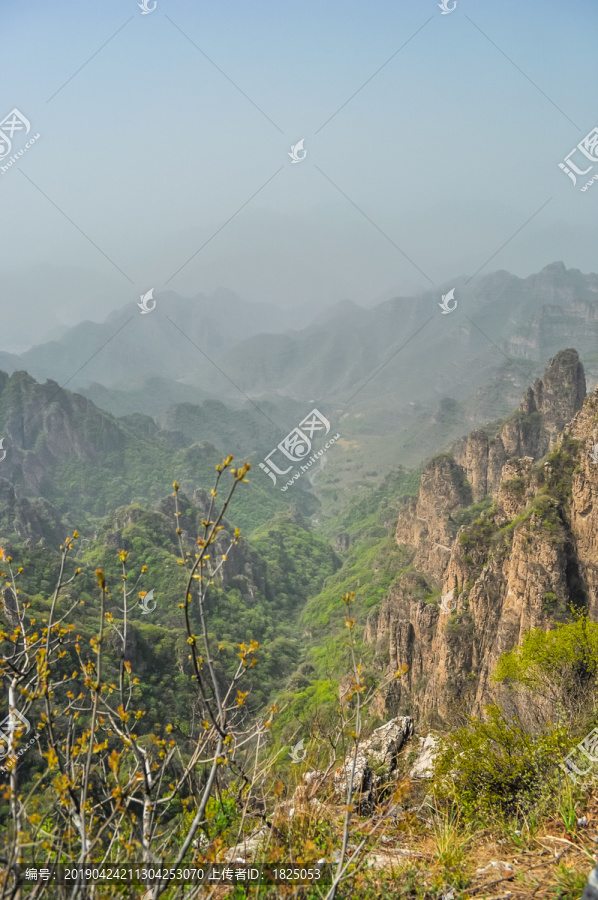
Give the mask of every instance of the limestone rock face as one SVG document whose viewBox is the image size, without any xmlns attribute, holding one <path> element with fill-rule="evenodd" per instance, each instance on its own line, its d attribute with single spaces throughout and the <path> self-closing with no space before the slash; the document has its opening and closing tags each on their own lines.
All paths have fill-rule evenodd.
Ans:
<svg viewBox="0 0 598 900">
<path fill-rule="evenodd" d="M 391 674 L 406 667 L 405 674 L 376 698 L 375 709 L 381 715 L 408 714 L 440 725 L 457 723 L 463 714 L 481 714 L 488 703 L 500 702 L 524 720 L 539 711 L 517 708 L 517 702 L 491 677 L 501 654 L 520 644 L 528 628 L 550 628 L 553 622 L 567 621 L 569 604 L 586 607 L 592 619 L 598 620 L 598 468 L 589 451 L 598 443 L 598 389 L 584 400 L 585 376 L 576 351 L 566 350 L 551 360 L 544 376 L 525 392 L 520 409 L 493 438 L 479 430 L 455 444 L 453 456 L 442 454 L 423 469 L 419 497 L 412 499 L 399 516 L 395 539 L 413 552 L 413 567 L 392 584 L 378 611 L 367 620 L 364 639 L 374 646 L 382 671 Z M 486 505 L 470 512 L 466 507 L 487 497 Z"/>
<path fill-rule="evenodd" d="M 433 774 L 434 761 L 436 757 L 439 743 L 439 739 L 431 733 L 425 738 L 420 738 L 420 744 L 418 752 L 418 756 L 410 771 L 410 777 L 413 779 L 420 779 L 431 778 Z"/>
<path fill-rule="evenodd" d="M 367 815 L 373 810 L 380 789 L 390 781 L 397 766 L 398 755 L 406 740 L 414 733 L 414 720 L 407 716 L 392 719 L 384 725 L 374 731 L 370 737 L 359 745 L 353 780 L 352 800 L 358 804 L 360 814 Z M 343 764 L 336 772 L 334 778 L 335 792 L 346 800 L 349 782 L 354 760 L 354 751 L 348 753 Z"/>
<path fill-rule="evenodd" d="M 542 379 L 537 380 L 533 388 L 537 408 L 542 414 L 544 432 L 552 445 L 565 426 L 581 408 L 586 394 L 586 381 L 583 367 L 575 350 L 570 349 L 560 353 L 551 360 Z"/>
<path fill-rule="evenodd" d="M 533 387 L 528 387 L 523 395 L 520 407 L 504 424 L 499 434 L 493 437 L 480 430 L 475 431 L 455 443 L 452 450 L 455 461 L 463 468 L 472 490 L 474 503 L 488 494 L 496 497 L 502 479 L 502 468 L 509 458 L 531 457 L 534 461 L 541 457 L 551 448 L 558 436 L 581 408 L 586 392 L 585 374 L 577 352 L 571 349 L 563 351 L 551 359 L 542 379 L 537 379 Z"/>
<path fill-rule="evenodd" d="M 460 463 L 464 469 L 471 487 L 474 502 L 480 501 L 488 492 L 489 458 L 489 437 L 484 431 L 474 431 L 467 437 Z"/>
<path fill-rule="evenodd" d="M 568 511 L 570 518 L 570 529 L 575 541 L 575 559 L 579 568 L 579 580 L 585 585 L 588 608 L 592 620 L 598 620 L 598 463 L 594 462 L 590 452 L 598 443 L 598 386 L 593 394 L 585 401 L 584 406 L 565 430 L 566 434 L 582 442 L 583 446 L 578 456 L 578 466 L 572 477 L 572 498 Z"/>
<path fill-rule="evenodd" d="M 258 850 L 267 842 L 269 835 L 269 831 L 267 827 L 261 827 L 253 831 L 242 840 L 239 844 L 227 849 L 224 853 L 224 859 L 230 863 L 244 863 L 253 859 L 256 855 Z"/>
<path fill-rule="evenodd" d="M 487 490 L 490 495 L 496 496 L 502 479 L 502 471 L 507 455 L 502 439 L 499 435 L 496 439 L 489 441 L 487 484 Z"/>
<path fill-rule="evenodd" d="M 400 514 L 396 532 L 397 543 L 410 545 L 416 548 L 416 553 L 413 563 L 416 568 L 432 572 L 439 576 L 444 569 L 450 554 L 455 529 L 451 527 L 451 513 L 471 503 L 472 497 L 471 486 L 467 483 L 463 470 L 449 454 L 441 454 L 436 457 L 424 468 L 421 477 L 419 496 L 412 499 Z"/>
<path fill-rule="evenodd" d="M 334 544 L 334 548 L 335 552 L 339 553 L 343 553 L 347 552 L 350 546 L 350 538 L 349 534 L 343 532 L 338 534 L 335 539 Z"/>
<path fill-rule="evenodd" d="M 114 531 L 110 531 L 106 533 L 104 539 L 104 543 L 107 549 L 114 550 L 119 550 L 123 549 L 123 541 L 122 532 L 118 530 Z"/>
<path fill-rule="evenodd" d="M 535 460 L 531 457 L 525 457 L 521 459 L 512 459 L 503 466 L 502 479 L 498 489 L 498 501 L 505 515 L 505 520 L 512 520 L 524 509 L 533 491 L 529 486 L 529 476 Z"/>
</svg>

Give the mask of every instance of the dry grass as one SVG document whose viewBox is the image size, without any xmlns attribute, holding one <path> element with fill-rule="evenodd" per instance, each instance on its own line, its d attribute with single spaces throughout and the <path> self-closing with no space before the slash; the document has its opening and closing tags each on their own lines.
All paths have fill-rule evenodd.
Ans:
<svg viewBox="0 0 598 900">
<path fill-rule="evenodd" d="M 532 820 L 517 828 L 508 826 L 474 830 L 460 819 L 458 813 L 445 809 L 423 813 L 403 812 L 395 822 L 387 817 L 387 810 L 380 810 L 369 819 L 356 819 L 349 852 L 367 835 L 371 836 L 353 878 L 342 886 L 336 897 L 363 900 L 392 897 L 408 900 L 439 900 L 447 894 L 454 900 L 520 900 L 578 900 L 598 850 L 598 801 L 590 795 L 584 814 L 588 821 L 583 827 L 573 826 L 561 815 L 539 826 Z M 332 858 L 341 841 L 343 807 L 331 804 L 318 805 L 298 804 L 291 820 L 277 819 L 278 835 L 285 839 L 271 841 L 270 848 L 280 859 Z M 291 892 L 277 887 L 259 896 L 313 898 L 319 896 L 313 889 Z M 412 790 L 411 800 L 422 789 L 419 785 Z"/>
</svg>

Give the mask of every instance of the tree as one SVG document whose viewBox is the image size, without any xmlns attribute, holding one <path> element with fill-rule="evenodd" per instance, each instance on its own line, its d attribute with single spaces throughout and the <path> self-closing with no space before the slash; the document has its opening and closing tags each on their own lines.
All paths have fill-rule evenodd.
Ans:
<svg viewBox="0 0 598 900">
<path fill-rule="evenodd" d="M 0 899 L 23 896 L 22 866 L 30 863 L 90 866 L 169 863 L 175 869 L 199 857 L 200 833 L 208 829 L 205 809 L 220 784 L 242 783 L 237 795 L 245 813 L 258 767 L 248 776 L 244 770 L 250 747 L 258 746 L 271 721 L 260 718 L 249 727 L 243 713 L 249 690 L 240 690 L 247 671 L 257 665 L 257 641 L 238 644 L 237 664 L 228 679 L 217 659 L 222 646 L 210 635 L 205 601 L 241 536 L 237 529 L 225 540 L 224 517 L 238 484 L 247 481 L 248 463 L 234 470 L 230 455 L 219 466 L 203 528 L 193 551 L 185 548 L 179 523 L 178 484 L 174 481 L 175 517 L 181 564 L 189 573 L 182 608 L 189 651 L 184 673 L 193 686 L 195 699 L 186 731 L 166 722 L 156 734 L 144 725 L 145 708 L 130 659 L 131 609 L 147 592 L 137 591 L 145 566 L 130 588 L 129 552 L 120 550 L 121 582 L 116 600 L 101 569 L 96 570 L 98 605 L 94 612 L 95 632 L 87 642 L 69 621 L 81 601 L 71 595 L 82 569 L 78 568 L 69 575 L 77 531 L 61 545 L 60 567 L 47 616 L 39 624 L 18 586 L 23 569 L 14 570 L 11 557 L 0 552 L 0 576 L 6 579 L 2 611 L 6 625 L 0 632 L 0 685 L 6 690 L 9 710 L 4 722 L 7 783 L 3 788 L 4 822 L 1 856 L 6 867 L 0 877 Z M 94 884 L 84 876 L 74 884 L 37 883 L 31 896 L 93 900 L 98 897 L 121 896 L 116 886 Z M 223 504 L 217 507 L 218 490 L 225 473 L 233 479 Z M 152 899 L 178 891 L 164 881 L 153 888 Z M 25 741 L 35 720 L 37 752 Z M 197 897 L 202 886 L 185 888 L 185 897 Z"/>
</svg>

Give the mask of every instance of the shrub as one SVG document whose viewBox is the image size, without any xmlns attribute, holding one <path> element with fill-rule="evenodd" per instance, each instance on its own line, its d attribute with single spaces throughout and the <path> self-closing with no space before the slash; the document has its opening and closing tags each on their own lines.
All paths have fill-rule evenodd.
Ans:
<svg viewBox="0 0 598 900">
<path fill-rule="evenodd" d="M 494 509 L 494 503 L 493 498 L 489 495 L 482 500 L 468 507 L 458 510 L 452 514 L 453 521 L 458 527 L 470 525 L 474 521 L 480 518 L 484 513 L 488 516 L 492 516 Z"/>
<path fill-rule="evenodd" d="M 569 435 L 565 435 L 559 446 L 546 456 L 543 462 L 537 467 L 541 478 L 545 480 L 545 491 L 560 502 L 567 502 L 571 496 L 572 478 L 578 464 L 577 459 L 583 444 Z"/>
<path fill-rule="evenodd" d="M 496 525 L 488 519 L 478 518 L 459 535 L 459 542 L 460 546 L 486 550 L 488 547 L 493 536 L 498 529 Z"/>
<path fill-rule="evenodd" d="M 516 497 L 523 498 L 525 494 L 526 484 L 526 479 L 520 476 L 517 476 L 503 483 L 502 488 Z"/>
<path fill-rule="evenodd" d="M 557 624 L 549 633 L 537 628 L 526 632 L 521 645 L 502 655 L 498 663 L 493 680 L 503 682 L 513 688 L 522 688 L 547 699 L 570 720 L 579 717 L 580 713 L 592 700 L 598 677 L 598 624 L 590 621 L 586 613 L 577 613 L 574 623 Z M 556 595 L 549 593 L 544 596 L 551 602 Z"/>
<path fill-rule="evenodd" d="M 556 774 L 556 766 L 567 750 L 566 730 L 562 728 L 534 738 L 523 731 L 517 721 L 509 723 L 498 706 L 491 706 L 486 709 L 487 721 L 468 716 L 468 725 L 459 729 L 444 740 L 435 765 L 435 793 L 437 797 L 453 800 L 468 818 L 487 823 L 489 817 L 503 819 L 523 814 L 535 805 L 550 789 L 550 785 Z"/>
</svg>

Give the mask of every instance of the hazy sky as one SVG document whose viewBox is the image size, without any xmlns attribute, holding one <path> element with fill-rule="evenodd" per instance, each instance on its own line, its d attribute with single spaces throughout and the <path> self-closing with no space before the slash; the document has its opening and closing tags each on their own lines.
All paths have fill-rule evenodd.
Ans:
<svg viewBox="0 0 598 900">
<path fill-rule="evenodd" d="M 595 97 L 598 5 L 594 0 L 501 0 L 458 0 L 455 11 L 443 16 L 435 0 L 326 0 L 285 3 L 280 0 L 158 0 L 155 11 L 143 16 L 136 1 L 0 0 L 2 45 L 1 118 L 17 107 L 41 136 L 0 178 L 0 350 L 27 344 L 25 314 L 38 341 L 39 328 L 96 317 L 153 287 L 191 295 L 225 286 L 248 298 L 288 306 L 304 303 L 327 305 L 347 297 L 367 306 L 394 293 L 417 292 L 476 270 L 495 254 L 484 270 L 505 269 L 524 276 L 557 259 L 585 271 L 596 271 L 596 222 L 598 183 L 583 194 L 557 166 L 598 121 Z M 293 165 L 287 151 L 304 138 L 307 158 Z M 27 140 L 16 134 L 13 153 Z"/>
</svg>

